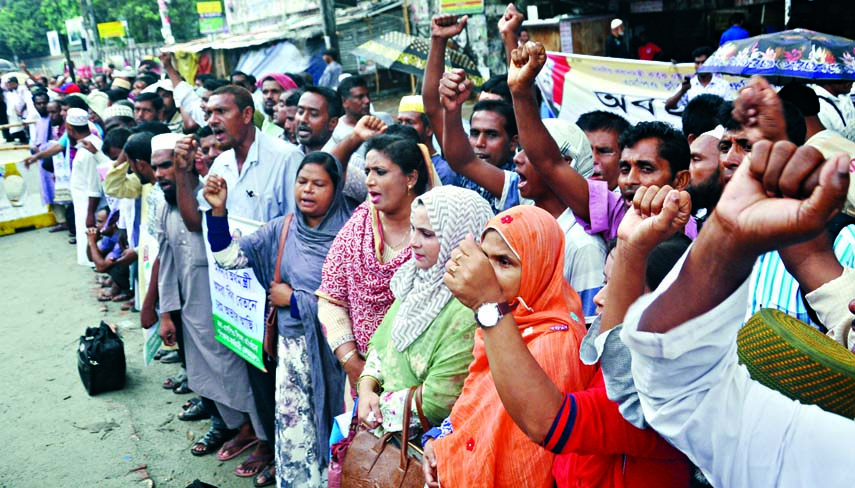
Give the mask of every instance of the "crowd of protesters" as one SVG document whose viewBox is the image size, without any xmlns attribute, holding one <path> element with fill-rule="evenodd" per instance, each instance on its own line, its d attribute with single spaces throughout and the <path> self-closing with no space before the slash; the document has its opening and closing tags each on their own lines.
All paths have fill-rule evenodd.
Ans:
<svg viewBox="0 0 855 488">
<path fill-rule="evenodd" d="M 747 486 L 845 486 L 850 483 L 848 442 L 855 434 L 853 420 L 798 402 L 754 381 L 738 363 L 735 334 L 746 319 L 762 308 L 776 308 L 827 334 L 848 350 L 855 303 L 855 230 L 850 182 L 855 145 L 840 128 L 855 125 L 855 110 L 825 109 L 849 103 L 850 82 L 784 86 L 779 92 L 757 77 L 738 93 L 722 88 L 715 75 L 695 75 L 666 103 L 682 109 L 682 131 L 662 122 L 631 123 L 614 113 L 595 110 L 574 121 L 541 118 L 535 78 L 547 62 L 542 44 L 519 40 L 522 15 L 510 5 L 498 25 L 508 58 L 508 75 L 489 81 L 478 93 L 461 70 L 445 71 L 445 46 L 465 28 L 467 18 L 435 16 L 421 94 L 402 97 L 396 116 L 373 112 L 368 84 L 358 76 L 342 76 L 335 52 L 327 52 L 328 70 L 316 86 L 300 72 L 182 79 L 167 52 L 159 60 L 78 83 L 32 77 L 28 92 L 9 79 L 4 97 L 19 120 L 34 120 L 31 130 L 6 137 L 32 145 L 27 163 L 42 173 L 42 195 L 76 246 L 78 264 L 93 267 L 105 290 L 99 299 L 138 308 L 144 329 L 158 322 L 164 345 L 178 348 L 163 359 L 182 363 L 181 373 L 166 380 L 163 387 L 196 394 L 177 414 L 182 421 L 210 420 L 209 430 L 191 446 L 191 454 L 227 460 L 247 453 L 233 473 L 260 486 L 326 486 L 330 479 L 330 436 L 335 418 L 357 397 L 353 427 L 375 433 L 400 432 L 407 417 L 424 448 L 423 471 L 428 486 L 628 487 Z M 207 252 L 222 269 L 252 268 L 278 312 L 278 322 L 264 335 L 265 371 L 250 365 L 214 338 Z M 160 250 L 141 303 L 133 303 L 141 230 L 156 238 Z M 229 216 L 263 222 L 250 236 L 233 234 Z M 347 433 L 332 451 L 342 453 L 353 433 Z M 476 96 L 467 125 L 461 109 Z M 699 67 L 712 50 L 694 52 Z M 60 194 L 61 168 L 71 168 Z"/>
</svg>

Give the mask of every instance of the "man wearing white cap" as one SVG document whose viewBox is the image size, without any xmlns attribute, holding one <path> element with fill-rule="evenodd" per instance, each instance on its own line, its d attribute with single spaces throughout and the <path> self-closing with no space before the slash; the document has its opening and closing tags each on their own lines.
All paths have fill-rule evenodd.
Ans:
<svg viewBox="0 0 855 488">
<path fill-rule="evenodd" d="M 624 25 L 621 19 L 613 19 L 610 24 L 611 32 L 606 42 L 605 49 L 605 57 L 622 58 L 630 58 L 628 46 L 623 37 L 624 31 Z"/>
<path fill-rule="evenodd" d="M 178 206 L 176 173 L 188 170 L 174 166 L 174 147 L 184 137 L 180 134 L 168 133 L 154 136 L 151 140 L 151 165 L 167 204 L 157 208 L 159 259 L 158 289 L 161 323 L 159 333 L 166 345 L 176 345 L 176 330 L 170 313 L 180 313 L 184 340 L 181 346 L 185 351 L 188 386 L 202 397 L 203 407 L 212 417 L 212 424 L 207 434 L 192 446 L 191 451 L 195 456 L 214 452 L 234 434 L 233 430 L 246 425 L 245 430 L 251 431 L 245 412 L 255 411 L 244 361 L 215 339 L 212 317 L 212 304 L 206 255 L 206 244 L 201 230 L 191 230 L 185 224 Z M 188 168 L 195 178 L 197 192 L 202 187 L 191 163 Z"/>
<path fill-rule="evenodd" d="M 70 189 L 74 207 L 76 235 L 77 259 L 79 265 L 94 266 L 86 255 L 87 239 L 86 234 L 87 228 L 95 227 L 95 214 L 102 195 L 100 177 L 97 171 L 98 162 L 94 155 L 88 150 L 79 150 L 83 147 L 80 141 L 87 141 L 99 151 L 102 144 L 101 140 L 90 132 L 88 112 L 78 108 L 68 108 L 66 116 L 66 131 L 69 141 L 67 153 L 73 145 L 78 149 L 71 163 Z"/>
<path fill-rule="evenodd" d="M 173 83 L 169 78 L 161 80 L 154 84 L 150 85 L 143 89 L 142 93 L 156 93 L 163 101 L 163 106 L 160 117 L 160 120 L 166 124 L 172 133 L 180 134 L 184 134 L 184 120 L 181 112 L 177 109 L 173 95 Z"/>
</svg>

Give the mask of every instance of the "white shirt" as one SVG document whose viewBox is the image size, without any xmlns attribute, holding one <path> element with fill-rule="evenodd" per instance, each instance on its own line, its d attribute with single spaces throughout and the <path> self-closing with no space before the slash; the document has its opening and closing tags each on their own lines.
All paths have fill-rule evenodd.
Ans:
<svg viewBox="0 0 855 488">
<path fill-rule="evenodd" d="M 847 94 L 836 97 L 820 86 L 816 85 L 811 85 L 819 98 L 820 111 L 818 117 L 825 128 L 835 131 L 842 135 L 851 141 L 855 141 L 855 107 L 849 95 Z"/>
<path fill-rule="evenodd" d="M 178 85 L 174 86 L 173 93 L 174 100 L 181 109 L 186 113 L 201 127 L 206 126 L 205 114 L 201 107 L 202 100 L 187 82 L 181 81 Z"/>
<path fill-rule="evenodd" d="M 698 79 L 697 75 L 692 77 L 690 81 L 690 88 L 683 96 L 680 101 L 680 105 L 684 107 L 693 99 L 698 96 L 704 94 L 710 94 L 719 96 L 726 100 L 734 100 L 735 94 L 730 85 L 730 83 L 719 74 L 715 73 L 709 83 L 704 87 Z"/>
<path fill-rule="evenodd" d="M 266 135 L 256 128 L 254 141 L 249 150 L 240 174 L 239 175 L 234 148 L 226 151 L 216 158 L 208 173 L 219 175 L 225 179 L 228 187 L 227 210 L 233 215 L 260 222 L 266 222 L 276 217 L 288 214 L 295 211 L 294 189 L 296 174 L 303 156 L 297 147 L 283 140 Z M 200 192 L 197 198 L 201 210 L 205 211 L 211 208 Z"/>
<path fill-rule="evenodd" d="M 625 317 L 621 338 L 632 352 L 632 373 L 646 419 L 665 439 L 687 455 L 704 473 L 711 484 L 718 487 L 848 487 L 852 485 L 851 464 L 851 447 L 855 434 L 855 422 L 812 406 L 802 405 L 750 379 L 748 371 L 738 363 L 736 336 L 741 325 L 748 299 L 748 280 L 731 296 L 712 310 L 664 334 L 637 331 L 640 318 L 651 302 L 673 283 L 685 260 L 685 255 L 655 292 L 642 297 L 632 306 Z"/>
<path fill-rule="evenodd" d="M 97 169 L 99 162 L 95 155 L 91 153 L 79 144 L 76 144 L 77 151 L 72 163 L 70 182 L 70 188 L 79 192 L 87 197 L 100 197 L 102 188 L 101 183 L 101 179 Z M 101 141 L 95 134 L 91 134 L 84 139 L 91 142 L 99 153 L 103 142 Z"/>
<path fill-rule="evenodd" d="M 19 123 L 27 117 L 27 113 L 30 105 L 32 105 L 31 96 L 30 92 L 22 85 L 18 85 L 17 90 L 3 90 L 3 95 L 7 110 L 7 116 L 9 124 Z M 9 127 L 9 132 L 14 134 L 25 130 L 24 126 Z M 32 112 L 36 111 L 33 107 Z"/>
</svg>

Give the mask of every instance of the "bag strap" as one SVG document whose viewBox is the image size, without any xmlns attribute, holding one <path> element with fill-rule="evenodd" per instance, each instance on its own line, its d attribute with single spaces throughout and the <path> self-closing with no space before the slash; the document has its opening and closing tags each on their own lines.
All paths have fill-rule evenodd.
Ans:
<svg viewBox="0 0 855 488">
<path fill-rule="evenodd" d="M 293 214 L 289 214 L 283 221 L 283 228 L 280 234 L 280 239 L 273 281 L 278 284 L 281 280 L 281 264 L 284 248 L 291 222 L 293 218 Z"/>
<path fill-rule="evenodd" d="M 400 468 L 405 472 L 408 465 L 408 444 L 410 435 L 411 406 L 414 395 L 417 389 L 421 389 L 419 384 L 410 388 L 406 396 L 403 421 L 400 455 Z"/>
<path fill-rule="evenodd" d="M 427 419 L 423 412 L 422 403 L 423 405 L 422 397 L 423 385 L 419 385 L 415 395 L 416 408 L 419 419 L 423 432 L 427 432 L 431 428 L 431 424 Z"/>
</svg>

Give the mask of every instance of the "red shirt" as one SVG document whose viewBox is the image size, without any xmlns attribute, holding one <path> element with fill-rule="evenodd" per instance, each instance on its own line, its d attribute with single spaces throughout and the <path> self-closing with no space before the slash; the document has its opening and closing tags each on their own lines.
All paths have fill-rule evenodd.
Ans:
<svg viewBox="0 0 855 488">
<path fill-rule="evenodd" d="M 685 488 L 689 486 L 691 475 L 691 465 L 683 454 L 668 443 L 652 429 L 638 429 L 623 418 L 616 404 L 608 399 L 601 370 L 598 368 L 587 390 L 567 394 L 551 429 L 542 445 L 557 454 L 553 464 L 553 472 L 558 488 L 631 488 L 636 487 Z"/>
<path fill-rule="evenodd" d="M 649 42 L 643 46 L 639 47 L 638 51 L 638 55 L 640 60 L 653 60 L 657 53 L 661 52 L 661 48 L 652 42 Z"/>
</svg>

